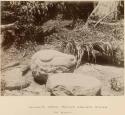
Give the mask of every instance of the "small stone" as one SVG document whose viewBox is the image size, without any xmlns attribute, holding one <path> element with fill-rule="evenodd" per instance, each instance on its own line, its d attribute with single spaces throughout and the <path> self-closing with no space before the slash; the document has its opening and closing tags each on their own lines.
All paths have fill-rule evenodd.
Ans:
<svg viewBox="0 0 125 115">
<path fill-rule="evenodd" d="M 124 86 L 123 79 L 120 78 L 122 77 L 118 77 L 116 78 L 112 78 L 110 81 L 111 89 L 115 90 L 116 91 L 120 91 L 124 89 Z"/>
</svg>

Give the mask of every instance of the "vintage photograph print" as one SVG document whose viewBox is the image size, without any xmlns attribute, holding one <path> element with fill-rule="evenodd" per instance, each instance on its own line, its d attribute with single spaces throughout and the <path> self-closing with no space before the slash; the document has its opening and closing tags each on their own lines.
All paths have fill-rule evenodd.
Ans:
<svg viewBox="0 0 125 115">
<path fill-rule="evenodd" d="M 1 36 L 0 34 L 1 40 L 1 79 L 1 96 L 124 96 L 124 27 L 124 1 L 116 0 L 118 1 L 1 1 Z"/>
</svg>

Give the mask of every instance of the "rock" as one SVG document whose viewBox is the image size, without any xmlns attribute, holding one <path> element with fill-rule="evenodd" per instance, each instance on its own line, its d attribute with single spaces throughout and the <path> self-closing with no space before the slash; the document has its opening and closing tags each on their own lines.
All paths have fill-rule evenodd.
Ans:
<svg viewBox="0 0 125 115">
<path fill-rule="evenodd" d="M 123 96 L 124 94 L 124 78 L 125 77 L 121 76 L 117 77 L 119 76 L 115 77 L 113 75 L 113 77 L 107 80 L 103 85 L 104 85 L 101 90 L 101 95 L 104 96 Z"/>
<path fill-rule="evenodd" d="M 23 90 L 19 91 L 20 90 L 16 90 L 8 91 L 10 90 L 5 90 L 5 92 L 4 96 L 39 96 L 39 93 L 34 91 L 27 91 Z"/>
<path fill-rule="evenodd" d="M 10 90 L 14 90 L 18 89 L 19 90 L 27 87 L 31 84 L 30 83 L 28 80 L 27 81 L 25 77 L 22 77 L 22 73 L 20 69 L 21 68 L 13 68 L 15 69 L 8 70 L 2 73 L 2 79 L 4 80 L 5 84 L 5 89 Z"/>
<path fill-rule="evenodd" d="M 42 50 L 40 51 L 39 51 L 32 56 L 31 63 L 31 68 L 32 74 L 35 80 L 36 81 L 40 83 L 38 84 L 44 84 L 47 80 L 49 72 L 50 73 L 55 73 L 70 72 L 74 70 L 76 64 L 76 60 L 74 56 L 72 55 L 65 54 L 55 50 Z"/>
<path fill-rule="evenodd" d="M 112 78 L 110 81 L 111 89 L 116 90 L 114 91 L 119 91 L 124 90 L 124 82 L 122 78 L 120 77 L 116 77 L 118 78 Z"/>
<path fill-rule="evenodd" d="M 8 68 L 20 65 L 20 62 L 18 61 L 13 61 L 15 62 L 11 62 L 8 64 L 3 68 L 1 69 L 4 70 Z"/>
<path fill-rule="evenodd" d="M 105 65 L 91 64 L 85 64 L 79 67 L 80 68 L 75 69 L 74 73 L 79 74 L 79 73 L 95 77 L 102 82 L 101 95 L 104 96 L 123 96 L 124 94 L 124 89 L 121 86 L 125 85 L 124 84 L 123 81 L 124 83 L 124 68 L 120 67 L 111 66 L 107 65 L 103 66 Z M 117 79 L 118 76 L 120 80 L 121 81 L 117 84 L 120 84 L 115 86 L 119 87 L 119 86 L 121 87 L 120 89 L 122 90 L 117 91 L 112 89 L 111 82 L 112 79 L 115 78 Z M 114 88 L 114 85 L 113 86 Z"/>
<path fill-rule="evenodd" d="M 101 82 L 97 79 L 93 77 L 88 76 L 83 74 L 67 73 L 57 73 L 59 74 L 54 74 L 51 76 L 49 76 L 46 86 L 48 91 L 52 94 L 50 95 L 61 96 L 67 95 L 78 96 L 89 96 L 100 95 L 101 87 L 102 86 Z"/>
</svg>

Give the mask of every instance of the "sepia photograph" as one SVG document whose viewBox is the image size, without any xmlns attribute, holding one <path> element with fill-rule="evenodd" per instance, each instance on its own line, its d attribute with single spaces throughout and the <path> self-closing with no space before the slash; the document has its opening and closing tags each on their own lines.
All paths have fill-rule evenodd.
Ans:
<svg viewBox="0 0 125 115">
<path fill-rule="evenodd" d="M 1 57 L 1 75 L 0 77 L 1 81 L 0 86 L 1 90 L 0 95 L 3 96 L 124 96 L 124 1 L 120 0 L 115 1 L 1 1 L 0 5 L 1 11 L 0 15 L 1 19 L 0 27 L 1 33 L 0 37 L 1 39 L 0 43 Z"/>
</svg>

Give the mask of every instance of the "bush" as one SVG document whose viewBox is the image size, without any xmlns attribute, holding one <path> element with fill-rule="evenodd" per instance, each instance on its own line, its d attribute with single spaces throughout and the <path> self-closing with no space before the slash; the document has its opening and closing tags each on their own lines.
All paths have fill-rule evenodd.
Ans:
<svg viewBox="0 0 125 115">
<path fill-rule="evenodd" d="M 42 30 L 40 30 L 43 23 L 50 19 L 55 17 L 58 11 L 58 7 L 57 7 L 59 3 L 57 2 L 52 2 L 34 1 L 2 1 L 1 6 L 2 16 L 1 23 L 4 24 L 12 23 L 16 21 L 18 21 L 17 25 L 18 29 L 15 30 L 15 41 L 18 43 L 23 43 L 28 40 L 35 41 L 37 41 L 37 37 L 40 36 L 42 36 Z M 7 32 L 3 33 L 6 34 L 6 33 Z M 41 41 L 43 41 L 42 39 Z"/>
<path fill-rule="evenodd" d="M 44 40 L 44 38 L 43 37 L 41 41 L 39 37 L 40 36 L 44 37 L 42 30 L 40 30 L 42 25 L 47 21 L 51 19 L 55 18 L 60 14 L 64 15 L 63 16 L 58 18 L 64 18 L 73 19 L 73 24 L 78 18 L 85 19 L 85 13 L 91 12 L 93 4 L 92 2 L 88 3 L 78 2 L 56 2 L 38 1 L 2 1 L 1 4 L 1 8 L 2 16 L 1 23 L 4 24 L 12 23 L 16 21 L 18 21 L 17 25 L 18 27 L 18 28 L 15 32 L 15 36 L 16 42 L 21 43 L 22 43 L 28 40 L 34 41 L 38 41 L 36 40 L 43 42 Z M 86 10 L 89 12 L 86 12 L 85 8 L 89 8 L 88 5 L 91 5 L 90 10 Z M 83 7 L 85 11 L 83 14 Z M 87 20 L 87 15 L 86 18 Z"/>
</svg>

